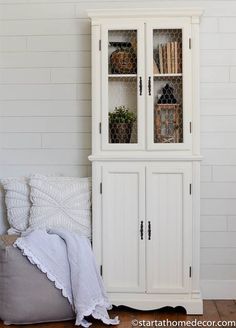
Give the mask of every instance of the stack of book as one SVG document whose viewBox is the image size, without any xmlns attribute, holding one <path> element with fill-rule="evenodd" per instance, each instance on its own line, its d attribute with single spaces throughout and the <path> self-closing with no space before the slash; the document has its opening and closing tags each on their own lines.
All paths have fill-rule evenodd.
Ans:
<svg viewBox="0 0 236 328">
<path fill-rule="evenodd" d="M 178 74 L 182 73 L 182 44 L 179 42 L 169 42 L 164 44 L 160 44 L 158 50 L 158 68 L 157 66 L 159 73 L 157 74 Z"/>
</svg>

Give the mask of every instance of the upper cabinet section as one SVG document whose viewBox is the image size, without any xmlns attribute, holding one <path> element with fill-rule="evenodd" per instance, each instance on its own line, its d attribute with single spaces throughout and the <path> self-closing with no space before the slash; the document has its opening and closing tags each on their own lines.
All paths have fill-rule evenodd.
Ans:
<svg viewBox="0 0 236 328">
<path fill-rule="evenodd" d="M 93 86 L 93 125 L 96 141 L 93 137 L 93 148 L 97 148 L 95 152 L 112 151 L 121 151 L 134 150 L 143 152 L 150 151 L 172 151 L 192 153 L 193 141 L 192 127 L 199 128 L 193 121 L 198 111 L 197 101 L 194 105 L 193 89 L 196 85 L 195 98 L 198 93 L 198 88 L 195 82 L 193 67 L 194 59 L 192 46 L 194 42 L 195 31 L 192 26 L 198 23 L 198 15 L 193 16 L 185 14 L 182 17 L 178 11 L 175 17 L 174 12 L 165 17 L 164 13 L 153 17 L 149 14 L 142 17 L 140 10 L 137 16 L 129 11 L 122 18 L 114 11 L 110 18 L 108 12 L 97 11 L 91 14 L 93 26 L 92 30 Z M 197 42 L 193 51 L 197 51 Z"/>
</svg>

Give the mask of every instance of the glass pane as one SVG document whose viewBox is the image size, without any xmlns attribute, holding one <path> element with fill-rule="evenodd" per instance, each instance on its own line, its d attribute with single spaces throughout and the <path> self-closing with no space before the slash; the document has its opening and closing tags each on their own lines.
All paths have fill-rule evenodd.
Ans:
<svg viewBox="0 0 236 328">
<path fill-rule="evenodd" d="M 110 30 L 108 33 L 108 106 L 109 114 L 108 112 L 109 120 L 109 143 L 124 143 L 126 144 L 138 142 L 137 127 L 138 112 L 137 111 L 137 85 L 138 81 L 137 78 L 137 30 Z"/>
<path fill-rule="evenodd" d="M 154 137 L 154 143 L 183 143 L 183 114 L 182 89 L 183 85 L 182 68 L 182 29 L 155 29 L 153 32 L 153 68 L 154 90 Z"/>
</svg>

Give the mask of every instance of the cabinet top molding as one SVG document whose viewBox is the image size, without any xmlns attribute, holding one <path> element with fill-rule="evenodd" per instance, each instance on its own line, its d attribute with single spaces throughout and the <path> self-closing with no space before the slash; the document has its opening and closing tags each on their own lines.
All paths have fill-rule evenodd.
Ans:
<svg viewBox="0 0 236 328">
<path fill-rule="evenodd" d="M 143 8 L 124 8 L 122 9 L 100 9 L 88 10 L 87 14 L 92 20 L 101 18 L 122 18 L 126 17 L 139 18 L 145 18 L 166 17 L 191 17 L 196 23 L 196 19 L 200 17 L 203 13 L 203 9 L 199 8 L 151 8 L 147 9 Z"/>
</svg>

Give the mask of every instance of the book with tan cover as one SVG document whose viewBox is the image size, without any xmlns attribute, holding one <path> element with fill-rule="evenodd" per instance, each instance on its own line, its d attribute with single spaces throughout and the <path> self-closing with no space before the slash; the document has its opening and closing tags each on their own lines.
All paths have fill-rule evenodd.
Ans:
<svg viewBox="0 0 236 328">
<path fill-rule="evenodd" d="M 166 46 L 167 48 L 167 73 L 170 74 L 171 72 L 171 44 L 169 43 L 168 42 Z"/>
<path fill-rule="evenodd" d="M 175 73 L 175 53 L 174 42 L 171 42 L 171 72 L 172 74 Z"/>
<path fill-rule="evenodd" d="M 175 65 L 174 73 L 177 73 L 178 71 L 178 61 L 177 46 L 177 42 L 174 42 L 174 50 L 175 54 L 174 55 L 175 64 L 174 67 Z"/>
<path fill-rule="evenodd" d="M 182 73 L 182 43 L 178 42 L 177 45 L 177 64 L 178 62 L 177 69 L 177 73 Z"/>
<path fill-rule="evenodd" d="M 167 44 L 164 44 L 163 47 L 163 70 L 164 68 L 163 73 L 166 74 L 168 73 L 167 60 Z"/>
<path fill-rule="evenodd" d="M 160 72 L 162 74 L 164 73 L 163 64 L 163 48 L 162 44 L 159 44 L 159 58 Z"/>
</svg>

